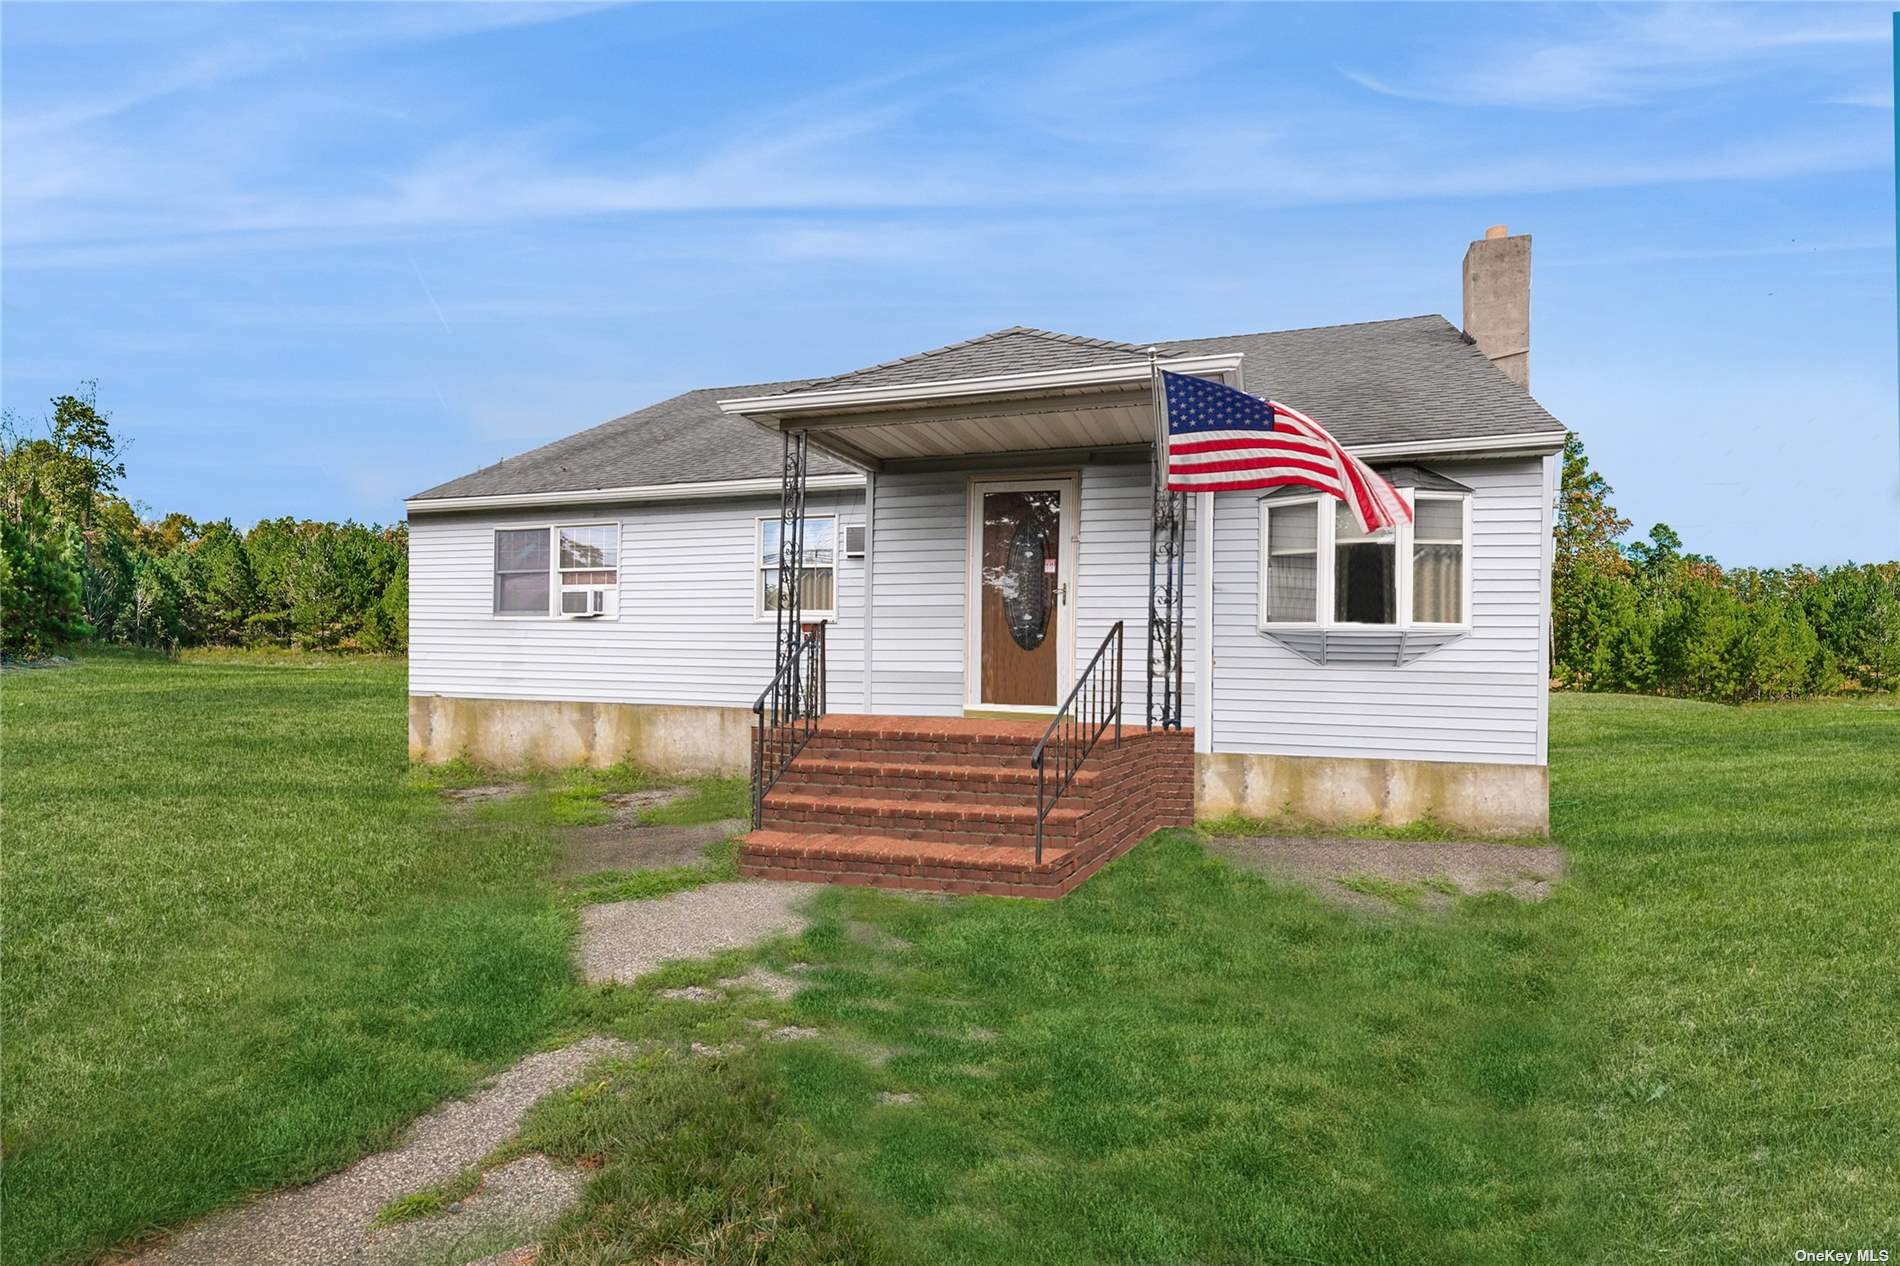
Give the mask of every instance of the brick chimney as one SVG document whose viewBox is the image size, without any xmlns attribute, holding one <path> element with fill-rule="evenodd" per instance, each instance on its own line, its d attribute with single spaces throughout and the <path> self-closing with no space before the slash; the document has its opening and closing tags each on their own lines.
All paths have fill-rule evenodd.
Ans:
<svg viewBox="0 0 1900 1266">
<path fill-rule="evenodd" d="M 1463 259 L 1463 331 L 1496 366 L 1520 386 L 1528 387 L 1528 347 L 1531 269 L 1531 236 L 1510 235 L 1505 225 L 1488 227 L 1482 240 L 1471 242 Z"/>
</svg>

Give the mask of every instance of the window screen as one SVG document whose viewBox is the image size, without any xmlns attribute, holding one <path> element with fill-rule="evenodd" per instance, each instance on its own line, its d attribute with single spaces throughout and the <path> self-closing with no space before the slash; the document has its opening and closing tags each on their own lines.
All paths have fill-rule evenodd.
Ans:
<svg viewBox="0 0 1900 1266">
<path fill-rule="evenodd" d="M 1339 622 L 1388 625 L 1397 623 L 1396 574 L 1396 544 L 1393 539 L 1373 540 L 1362 531 L 1350 508 L 1342 502 L 1335 507 L 1334 592 L 1334 619 Z"/>
<path fill-rule="evenodd" d="M 498 614 L 548 615 L 550 587 L 550 534 L 546 528 L 498 530 L 495 534 L 494 611 Z"/>
<path fill-rule="evenodd" d="M 1413 535 L 1413 620 L 1424 623 L 1459 623 L 1463 622 L 1464 568 L 1464 503 L 1461 498 L 1421 497 L 1416 502 Z"/>
<path fill-rule="evenodd" d="M 802 614 L 829 616 L 835 609 L 836 520 L 829 518 L 814 518 L 803 521 L 803 552 L 800 604 Z M 759 539 L 759 566 L 761 570 L 761 615 L 777 611 L 781 604 L 781 583 L 779 578 L 780 524 L 777 519 L 761 521 Z"/>
<path fill-rule="evenodd" d="M 1267 565 L 1265 581 L 1265 612 L 1268 622 L 1311 622 L 1317 619 L 1318 505 L 1308 503 L 1270 507 L 1267 520 Z"/>
</svg>

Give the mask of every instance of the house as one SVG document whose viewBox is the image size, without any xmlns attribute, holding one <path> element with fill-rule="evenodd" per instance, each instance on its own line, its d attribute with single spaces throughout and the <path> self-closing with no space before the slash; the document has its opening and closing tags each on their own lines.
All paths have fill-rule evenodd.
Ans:
<svg viewBox="0 0 1900 1266">
<path fill-rule="evenodd" d="M 1124 342 L 1016 327 L 832 377 L 695 390 L 425 491 L 411 498 L 410 748 L 415 759 L 547 764 L 637 762 L 673 771 L 754 772 L 758 823 L 741 856 L 752 873 L 1011 892 L 1061 892 L 1157 825 L 1236 814 L 1402 822 L 1427 816 L 1464 830 L 1524 835 L 1547 829 L 1547 668 L 1553 506 L 1564 427 L 1527 392 L 1530 239 L 1495 229 L 1466 251 L 1463 330 L 1437 315 L 1235 336 Z M 1341 504 L 1303 489 L 1174 495 L 1155 487 L 1151 363 L 1271 395 L 1313 416 L 1413 502 L 1415 522 L 1388 540 L 1364 538 Z"/>
</svg>

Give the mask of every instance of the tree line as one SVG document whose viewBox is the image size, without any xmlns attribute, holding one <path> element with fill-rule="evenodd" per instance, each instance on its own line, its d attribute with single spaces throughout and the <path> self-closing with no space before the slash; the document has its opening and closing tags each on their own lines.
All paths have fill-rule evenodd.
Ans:
<svg viewBox="0 0 1900 1266">
<path fill-rule="evenodd" d="M 35 657 L 82 641 L 162 648 L 215 645 L 402 652 L 407 646 L 408 598 L 407 527 L 270 518 L 240 532 L 228 519 L 202 523 L 177 512 L 150 520 L 117 492 L 125 473 L 125 449 L 89 382 L 78 393 L 56 397 L 39 434 L 31 434 L 11 412 L 0 418 L 0 490 L 5 498 L 0 537 L 0 652 L 13 657 Z"/>
<path fill-rule="evenodd" d="M 1772 569 L 1724 568 L 1708 556 L 1684 551 L 1682 539 L 1666 524 L 1656 524 L 1645 539 L 1624 541 L 1631 523 L 1611 505 L 1612 487 L 1590 465 L 1581 440 L 1572 432 L 1566 442 L 1555 531 L 1552 670 L 1554 682 L 1568 688 L 1662 694 L 1734 702 L 1847 692 L 1900 690 L 1900 562 Z"/>
<path fill-rule="evenodd" d="M 56 398 L 39 434 L 29 435 L 10 413 L 0 419 L 0 483 L 6 498 L 0 536 L 0 653 L 26 657 L 85 641 L 168 648 L 215 645 L 405 651 L 408 631 L 407 528 L 271 518 L 239 532 L 228 519 L 202 523 L 176 513 L 149 520 L 117 492 L 125 473 L 124 450 L 88 383 L 79 393 Z M 1690 553 L 1667 524 L 1656 524 L 1645 539 L 1626 540 L 1630 524 L 1611 504 L 1612 490 L 1573 432 L 1566 442 L 1556 523 L 1551 673 L 1554 683 L 1567 688 L 1655 693 L 1734 702 L 1842 692 L 1900 690 L 1900 562 L 1813 568 L 1724 568 L 1706 555 Z"/>
</svg>

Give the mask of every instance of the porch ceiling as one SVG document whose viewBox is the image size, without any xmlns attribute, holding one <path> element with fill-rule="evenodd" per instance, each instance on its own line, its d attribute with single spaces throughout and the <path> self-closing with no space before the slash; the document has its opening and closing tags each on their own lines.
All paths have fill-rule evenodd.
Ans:
<svg viewBox="0 0 1900 1266">
<path fill-rule="evenodd" d="M 869 469 L 967 456 L 1124 448 L 1150 443 L 1154 425 L 1149 363 L 1144 361 L 1087 370 L 837 391 L 796 392 L 720 403 L 724 412 L 746 416 L 770 430 L 805 433 L 812 446 Z M 1161 361 L 1170 370 L 1216 375 L 1238 372 L 1239 356 Z"/>
</svg>

